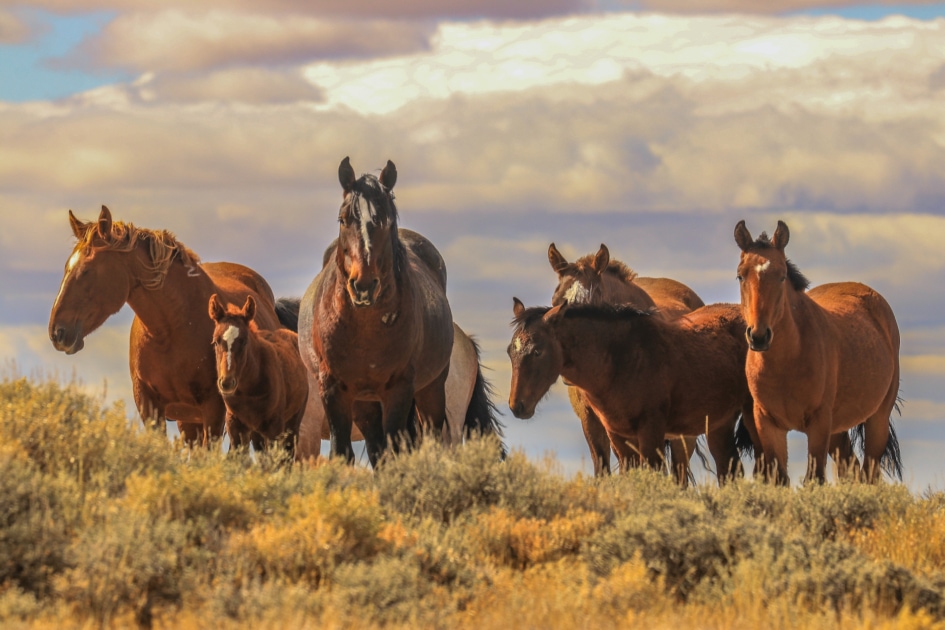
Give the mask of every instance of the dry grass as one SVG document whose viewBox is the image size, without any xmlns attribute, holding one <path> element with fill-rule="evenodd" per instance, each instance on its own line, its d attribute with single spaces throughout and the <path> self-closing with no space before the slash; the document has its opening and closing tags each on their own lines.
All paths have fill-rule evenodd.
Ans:
<svg viewBox="0 0 945 630">
<path fill-rule="evenodd" d="M 87 627 L 262 628 L 432 627 L 615 628 L 635 623 L 654 628 L 945 628 L 945 494 L 915 497 L 900 485 L 865 486 L 853 483 L 786 489 L 743 480 L 721 489 L 709 486 L 681 490 L 664 476 L 642 470 L 604 480 L 562 477 L 551 463 L 536 465 L 517 452 L 500 462 L 497 444 L 481 440 L 448 452 L 430 444 L 409 455 L 388 460 L 378 473 L 328 462 L 314 467 L 185 448 L 129 424 L 120 405 L 108 408 L 71 387 L 25 379 L 0 381 L 0 626 L 7 628 Z"/>
</svg>

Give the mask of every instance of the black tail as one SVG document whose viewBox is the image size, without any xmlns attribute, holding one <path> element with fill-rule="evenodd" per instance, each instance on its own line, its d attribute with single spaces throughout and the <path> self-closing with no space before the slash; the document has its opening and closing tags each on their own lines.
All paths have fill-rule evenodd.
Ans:
<svg viewBox="0 0 945 630">
<path fill-rule="evenodd" d="M 880 460 L 880 467 L 888 475 L 901 481 L 903 473 L 900 447 L 897 435 L 890 417 L 889 430 L 886 446 Z M 849 430 L 849 434 L 853 448 L 862 454 L 865 441 L 865 421 Z M 898 396 L 894 408 L 901 417 L 901 404 L 905 401 Z"/>
<path fill-rule="evenodd" d="M 750 432 L 745 425 L 744 416 L 740 415 L 739 419 L 737 420 L 734 439 L 739 456 L 750 460 L 754 460 L 755 454 L 755 446 L 751 438 Z"/>
<path fill-rule="evenodd" d="M 300 298 L 279 298 L 275 304 L 275 308 L 278 319 L 283 326 L 294 332 L 298 333 L 298 325 L 300 306 Z"/>
<path fill-rule="evenodd" d="M 495 435 L 499 440 L 503 459 L 507 454 L 507 449 L 501 439 L 504 435 L 503 426 L 496 416 L 500 413 L 492 400 L 494 393 L 493 386 L 483 377 L 481 362 L 479 362 L 474 390 L 466 414 L 464 422 L 464 433 L 466 437 L 473 435 Z M 477 360 L 480 356 L 480 349 L 475 340 L 471 339 L 476 352 Z"/>
</svg>

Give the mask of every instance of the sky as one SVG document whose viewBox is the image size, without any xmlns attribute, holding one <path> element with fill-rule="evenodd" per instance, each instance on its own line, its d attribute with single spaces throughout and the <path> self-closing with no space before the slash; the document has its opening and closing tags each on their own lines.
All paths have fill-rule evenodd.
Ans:
<svg viewBox="0 0 945 630">
<path fill-rule="evenodd" d="M 387 6 L 363 0 L 279 1 L 226 0 L 147 2 L 140 0 L 0 0 L 0 369 L 9 374 L 78 378 L 90 390 L 133 407 L 127 359 L 131 311 L 126 307 L 86 340 L 85 349 L 72 357 L 55 352 L 46 334 L 48 318 L 73 242 L 66 211 L 90 221 L 107 204 L 116 219 L 173 232 L 205 261 L 230 260 L 262 272 L 278 296 L 300 296 L 320 267 L 322 249 L 337 235 L 338 163 L 349 155 L 356 172 L 377 172 L 391 158 L 399 173 L 396 191 L 402 226 L 424 233 L 446 259 L 453 318 L 479 341 L 510 445 L 537 459 L 554 453 L 563 472 L 591 471 L 586 444 L 559 382 L 531 419 L 520 422 L 507 409 L 513 295 L 530 306 L 548 304 L 556 281 L 545 254 L 551 241 L 570 259 L 596 251 L 601 243 L 642 276 L 669 276 L 690 285 L 707 302 L 738 302 L 734 224 L 745 218 L 752 233 L 772 232 L 779 218 L 791 227 L 788 255 L 815 285 L 844 279 L 865 282 L 887 297 L 902 331 L 902 417 L 894 418 L 904 454 L 905 483 L 916 492 L 945 488 L 945 246 L 945 3 L 800 0 L 526 0 L 522 2 L 409 0 Z M 799 481 L 807 454 L 803 435 L 791 434 L 792 477 Z"/>
</svg>

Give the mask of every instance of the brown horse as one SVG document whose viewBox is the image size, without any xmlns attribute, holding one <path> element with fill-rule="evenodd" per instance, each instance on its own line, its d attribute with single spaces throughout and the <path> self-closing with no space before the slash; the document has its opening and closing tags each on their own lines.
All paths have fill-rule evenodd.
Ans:
<svg viewBox="0 0 945 630">
<path fill-rule="evenodd" d="M 643 310 L 657 309 L 654 314 L 668 321 L 705 305 L 698 295 L 684 284 L 667 278 L 639 278 L 635 272 L 621 262 L 610 258 L 609 250 L 603 243 L 596 254 L 583 256 L 571 264 L 551 242 L 547 255 L 552 268 L 558 275 L 558 284 L 552 296 L 552 306 L 563 304 L 626 305 Z M 583 398 L 578 388 L 568 387 L 570 404 L 581 421 L 594 464 L 595 475 L 609 474 L 610 470 L 610 440 L 600 421 Z M 671 439 L 679 436 L 669 436 L 671 456 L 677 479 L 684 482 L 689 476 L 688 462 L 696 447 L 695 438 Z"/>
<path fill-rule="evenodd" d="M 351 444 L 352 425 L 357 425 L 365 439 L 371 464 L 375 466 L 389 445 L 397 446 L 408 427 L 408 418 L 414 403 L 423 425 L 436 436 L 442 436 L 446 416 L 445 389 L 454 334 L 452 316 L 445 292 L 445 266 L 430 241 L 402 239 L 392 192 L 398 173 L 390 160 L 377 178 L 369 173 L 357 178 L 347 157 L 338 168 L 344 198 L 339 213 L 339 236 L 334 258 L 313 281 L 302 300 L 299 317 L 300 349 L 306 366 L 316 377 L 331 429 L 331 454 L 354 460 Z"/>
<path fill-rule="evenodd" d="M 708 447 L 715 461 L 719 482 L 741 470 L 733 432 L 739 413 L 750 413 L 751 403 L 743 365 L 748 347 L 743 336 L 744 324 L 736 305 L 712 305 L 698 309 L 677 322 L 668 322 L 632 307 L 593 306 L 563 306 L 527 309 L 516 299 L 514 305 L 514 334 L 508 350 L 513 370 L 509 405 L 516 417 L 531 418 L 539 401 L 559 376 L 581 389 L 609 435 L 623 471 L 642 460 L 654 468 L 662 467 L 662 444 L 666 434 L 694 436 L 707 432 Z"/>
<path fill-rule="evenodd" d="M 788 226 L 780 221 L 772 239 L 763 233 L 757 241 L 752 238 L 743 220 L 735 227 L 734 238 L 742 252 L 738 269 L 742 305 L 750 351 L 746 364 L 747 377 L 754 399 L 755 421 L 765 459 L 767 475 L 787 485 L 787 430 L 799 430 L 808 436 L 809 476 L 824 481 L 826 455 L 840 447 L 842 459 L 847 448 L 836 446 L 849 441 L 846 431 L 857 426 L 865 434 L 864 449 L 866 478 L 874 482 L 879 477 L 881 467 L 902 478 L 898 444 L 890 419 L 899 392 L 899 330 L 893 311 L 881 295 L 861 283 L 849 282 L 825 284 L 806 292 L 808 281 L 783 252 L 789 240 Z"/>
<path fill-rule="evenodd" d="M 257 449 L 265 447 L 275 440 L 280 438 L 286 451 L 291 455 L 294 451 L 300 423 L 307 404 L 308 392 L 308 378 L 298 350 L 297 334 L 289 330 L 262 331 L 255 325 L 256 303 L 252 295 L 247 297 L 242 309 L 224 305 L 216 293 L 209 300 L 209 315 L 215 326 L 212 338 L 215 351 L 218 389 L 226 405 L 226 428 L 231 440 L 231 446 L 237 448 L 252 442 Z"/>
<path fill-rule="evenodd" d="M 169 232 L 138 228 L 129 223 L 113 222 L 110 210 L 103 205 L 97 222 L 82 223 L 69 211 L 69 221 L 78 241 L 67 262 L 61 286 L 51 311 L 48 332 L 55 348 L 70 355 L 84 348 L 84 339 L 127 302 L 135 313 L 130 336 L 130 366 L 133 392 L 138 410 L 146 424 L 156 423 L 162 429 L 166 418 L 177 420 L 183 437 L 190 442 L 221 436 L 224 425 L 225 405 L 217 389 L 213 350 L 209 343 L 214 327 L 205 314 L 209 298 L 214 292 L 230 303 L 241 303 L 251 294 L 258 304 L 256 322 L 261 329 L 270 330 L 281 327 L 271 288 L 259 274 L 243 266 L 231 263 L 200 263 L 198 257 Z"/>
</svg>

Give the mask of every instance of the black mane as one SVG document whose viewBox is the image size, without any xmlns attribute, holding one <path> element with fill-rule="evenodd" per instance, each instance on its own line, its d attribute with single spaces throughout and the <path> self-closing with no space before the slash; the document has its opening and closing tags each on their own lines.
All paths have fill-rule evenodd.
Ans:
<svg viewBox="0 0 945 630">
<path fill-rule="evenodd" d="M 645 311 L 629 305 L 614 306 L 605 304 L 599 305 L 585 305 L 569 305 L 564 307 L 563 314 L 564 318 L 572 318 L 593 319 L 607 321 L 624 321 L 638 319 L 642 317 L 650 318 L 654 313 L 650 311 Z M 523 327 L 544 316 L 552 307 L 539 306 L 526 308 L 521 314 L 513 319 L 512 325 L 516 327 Z"/>
<path fill-rule="evenodd" d="M 787 269 L 787 276 L 795 290 L 800 291 L 804 291 L 809 288 L 810 282 L 806 277 L 790 259 L 785 258 Z M 774 248 L 766 232 L 762 232 L 753 244 L 753 249 L 765 250 Z"/>
<path fill-rule="evenodd" d="M 371 223 L 389 228 L 394 261 L 394 271 L 397 278 L 403 273 L 407 265 L 407 253 L 406 248 L 399 238 L 398 227 L 399 215 L 394 200 L 394 193 L 385 187 L 374 174 L 362 174 L 360 178 L 354 183 L 342 207 L 349 206 L 351 213 L 361 221 L 365 219 L 360 215 L 365 207 L 367 209 Z M 359 203 L 362 198 L 366 200 L 367 204 Z"/>
</svg>

